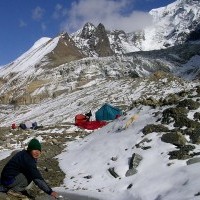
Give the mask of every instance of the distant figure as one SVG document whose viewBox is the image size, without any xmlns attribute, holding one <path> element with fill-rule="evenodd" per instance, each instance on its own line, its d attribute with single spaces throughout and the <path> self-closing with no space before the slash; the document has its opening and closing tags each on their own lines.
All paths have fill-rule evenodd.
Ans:
<svg viewBox="0 0 200 200">
<path fill-rule="evenodd" d="M 37 129 L 38 127 L 37 122 L 33 122 L 32 125 L 32 129 Z"/>
<path fill-rule="evenodd" d="M 92 115 L 91 109 L 90 112 L 89 112 L 85 114 L 86 117 L 86 121 L 90 121 L 90 119 Z"/>
<path fill-rule="evenodd" d="M 25 124 L 24 123 L 20 123 L 19 127 L 24 130 L 28 129 L 27 128 Z"/>
<path fill-rule="evenodd" d="M 16 123 L 13 123 L 11 126 L 12 129 L 16 129 L 17 127 Z"/>
<path fill-rule="evenodd" d="M 55 198 L 58 198 L 58 194 L 51 189 L 45 181 L 37 168 L 37 159 L 40 157 L 41 153 L 41 146 L 40 142 L 36 139 L 33 139 L 29 142 L 27 150 L 23 150 L 15 154 L 8 162 L 4 167 L 1 174 L 1 183 L 4 188 L 5 192 L 10 195 L 22 198 L 24 198 L 28 196 L 26 189 L 32 181 L 42 190 L 46 193 L 50 195 Z"/>
</svg>

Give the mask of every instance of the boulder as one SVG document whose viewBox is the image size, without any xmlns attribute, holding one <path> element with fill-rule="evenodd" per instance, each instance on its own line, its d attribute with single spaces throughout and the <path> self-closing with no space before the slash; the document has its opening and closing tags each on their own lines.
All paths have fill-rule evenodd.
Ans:
<svg viewBox="0 0 200 200">
<path fill-rule="evenodd" d="M 186 163 L 188 164 L 186 165 L 196 164 L 194 163 L 199 163 L 200 162 L 200 158 L 198 157 L 196 158 L 189 159 Z"/>
<path fill-rule="evenodd" d="M 186 138 L 182 135 L 183 134 L 179 132 L 171 133 L 172 132 L 164 134 L 163 134 L 161 138 L 161 141 L 168 143 L 170 143 L 176 145 L 185 145 L 187 141 Z"/>
<path fill-rule="evenodd" d="M 149 124 L 143 128 L 143 133 L 146 135 L 153 132 L 167 132 L 170 130 L 168 128 L 161 124 L 156 125 L 154 124 Z"/>
<path fill-rule="evenodd" d="M 141 156 L 138 154 L 134 153 L 130 159 L 129 165 L 129 169 L 126 173 L 125 175 L 126 177 L 131 176 L 137 173 L 137 168 L 142 160 L 143 159 L 142 156 Z"/>
</svg>

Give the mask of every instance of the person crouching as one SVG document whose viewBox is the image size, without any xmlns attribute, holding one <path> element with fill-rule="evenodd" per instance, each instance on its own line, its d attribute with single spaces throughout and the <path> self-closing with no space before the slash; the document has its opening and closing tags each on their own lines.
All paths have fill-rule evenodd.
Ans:
<svg viewBox="0 0 200 200">
<path fill-rule="evenodd" d="M 6 188 L 8 192 L 6 193 L 16 196 L 20 197 L 20 195 L 27 194 L 26 189 L 29 184 L 33 181 L 41 190 L 55 198 L 57 198 L 58 194 L 50 188 L 43 178 L 40 172 L 37 168 L 37 159 L 40 157 L 41 153 L 41 146 L 40 142 L 36 139 L 35 138 L 30 141 L 28 145 L 27 150 L 23 150 L 15 154 L 8 162 L 4 167 L 1 174 L 1 184 Z"/>
</svg>

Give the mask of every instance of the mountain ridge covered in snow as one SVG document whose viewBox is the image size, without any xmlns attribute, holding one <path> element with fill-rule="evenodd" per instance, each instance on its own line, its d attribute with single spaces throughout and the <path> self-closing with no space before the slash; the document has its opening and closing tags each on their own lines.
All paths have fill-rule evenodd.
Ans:
<svg viewBox="0 0 200 200">
<path fill-rule="evenodd" d="M 103 24 L 100 24 L 96 27 L 88 22 L 84 27 L 75 33 L 70 35 L 63 33 L 53 39 L 49 38 L 42 38 L 33 45 L 34 46 L 13 62 L 0 69 L 0 102 L 3 110 L 0 116 L 3 125 L 7 127 L 12 120 L 18 122 L 34 118 L 44 124 L 46 119 L 46 124 L 60 123 L 68 121 L 72 121 L 71 115 L 75 115 L 79 112 L 86 112 L 91 109 L 95 110 L 107 101 L 127 109 L 133 100 L 142 98 L 147 94 L 145 98 L 149 97 L 148 91 L 151 86 L 148 81 L 158 71 L 162 71 L 167 74 L 171 74 L 173 78 L 171 83 L 176 82 L 175 88 L 183 87 L 187 88 L 188 80 L 196 81 L 199 77 L 200 48 L 198 37 L 196 42 L 187 42 L 174 33 L 172 38 L 176 38 L 181 44 L 173 43 L 174 46 L 150 51 L 137 51 L 138 45 L 134 45 L 134 41 L 139 44 L 141 40 L 147 39 L 137 32 L 134 39 L 130 39 L 134 34 L 131 33 L 127 34 L 123 31 L 107 31 Z M 155 23 L 152 28 L 158 31 L 157 36 L 162 34 L 162 43 L 165 42 L 164 38 L 169 40 L 168 36 L 161 31 L 161 33 L 159 27 L 164 29 L 170 24 L 170 29 L 185 25 L 190 32 L 198 31 L 198 24 L 195 23 L 199 16 L 199 1 L 193 1 L 179 0 L 165 7 L 156 9 L 149 12 L 160 21 Z M 59 117 L 58 120 L 52 119 L 53 110 L 47 107 L 51 102 L 55 102 L 55 109 L 61 108 L 61 115 L 67 115 L 61 120 Z M 143 96 L 132 95 L 129 98 L 129 93 L 133 93 L 141 88 L 141 84 L 145 86 Z M 41 118 L 41 114 L 33 114 L 32 109 L 45 110 L 45 117 Z M 162 82 L 159 89 L 161 92 L 165 90 L 166 85 Z M 158 76 L 153 84 L 154 88 L 159 79 Z M 76 110 L 71 109 L 71 105 L 76 105 Z M 123 90 L 120 85 L 124 85 L 127 90 Z M 86 96 L 93 96 L 93 99 L 87 99 Z M 60 102 L 60 105 L 56 107 L 56 102 Z M 63 107 L 67 108 L 62 112 Z M 181 4 L 181 9 L 177 11 Z M 190 15 L 190 21 L 187 20 Z M 178 19 L 173 21 L 174 17 Z"/>
</svg>

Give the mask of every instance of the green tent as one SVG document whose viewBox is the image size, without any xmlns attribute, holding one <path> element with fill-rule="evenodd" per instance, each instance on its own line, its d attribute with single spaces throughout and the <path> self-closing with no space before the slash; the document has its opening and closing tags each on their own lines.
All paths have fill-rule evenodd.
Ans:
<svg viewBox="0 0 200 200">
<path fill-rule="evenodd" d="M 122 111 L 119 108 L 112 106 L 111 105 L 106 103 L 106 104 L 103 105 L 95 114 L 96 120 L 99 121 L 106 121 L 113 120 L 122 115 Z"/>
</svg>

